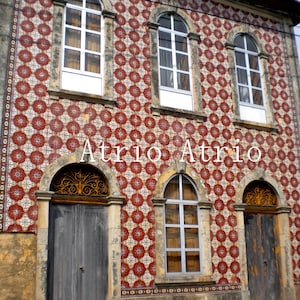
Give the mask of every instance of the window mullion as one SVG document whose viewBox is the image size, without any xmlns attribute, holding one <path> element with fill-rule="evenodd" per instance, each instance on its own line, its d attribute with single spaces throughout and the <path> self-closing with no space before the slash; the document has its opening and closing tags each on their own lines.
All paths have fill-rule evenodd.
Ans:
<svg viewBox="0 0 300 300">
<path fill-rule="evenodd" d="M 87 13 L 85 9 L 83 9 L 82 12 L 82 16 L 81 33 L 81 56 L 80 69 L 83 73 L 85 70 L 85 56 L 86 48 L 85 50 L 86 36 L 86 15 Z"/>
<path fill-rule="evenodd" d="M 177 67 L 176 50 L 176 42 L 175 35 L 174 31 L 172 31 L 171 36 L 171 43 L 172 51 L 173 69 L 173 78 L 174 84 L 173 88 L 176 89 L 178 89 L 177 74 Z"/>
</svg>

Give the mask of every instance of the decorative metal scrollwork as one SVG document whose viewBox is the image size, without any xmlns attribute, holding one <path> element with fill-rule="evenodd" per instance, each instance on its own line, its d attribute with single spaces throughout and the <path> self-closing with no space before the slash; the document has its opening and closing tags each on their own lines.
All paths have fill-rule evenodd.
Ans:
<svg viewBox="0 0 300 300">
<path fill-rule="evenodd" d="M 68 195 L 91 196 L 105 197 L 109 195 L 109 187 L 106 178 L 99 172 L 94 168 L 90 166 L 86 165 L 72 165 L 63 169 L 59 174 L 55 176 L 51 184 L 51 190 L 58 194 Z"/>
<path fill-rule="evenodd" d="M 264 182 L 262 182 L 256 181 L 248 186 L 245 190 L 243 199 L 245 204 L 256 206 L 276 206 L 277 204 L 277 198 L 274 192 L 270 186 Z"/>
</svg>

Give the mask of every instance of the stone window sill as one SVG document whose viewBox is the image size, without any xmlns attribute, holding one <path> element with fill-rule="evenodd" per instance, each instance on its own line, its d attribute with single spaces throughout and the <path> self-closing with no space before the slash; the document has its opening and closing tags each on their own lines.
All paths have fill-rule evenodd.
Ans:
<svg viewBox="0 0 300 300">
<path fill-rule="evenodd" d="M 116 106 L 116 101 L 109 97 L 85 93 L 66 90 L 60 89 L 62 90 L 53 90 L 49 89 L 48 92 L 50 99 L 55 100 L 59 100 L 59 98 L 62 98 L 71 100 L 84 101 L 93 103 L 102 104 L 108 107 L 112 108 Z"/>
<path fill-rule="evenodd" d="M 156 277 L 155 282 L 156 285 L 164 286 L 177 285 L 193 285 L 197 284 L 201 285 L 206 284 L 204 285 L 210 284 L 214 284 L 216 283 L 212 276 L 213 275 L 165 275 L 167 276 L 160 277 Z"/>
<path fill-rule="evenodd" d="M 237 118 L 233 120 L 233 124 L 238 127 L 243 128 L 253 129 L 270 132 L 273 133 L 278 133 L 278 128 L 273 124 L 267 124 L 254 122 L 246 120 L 242 120 Z"/>
<path fill-rule="evenodd" d="M 172 107 L 158 106 L 153 105 L 152 104 L 151 109 L 154 115 L 170 115 L 178 117 L 181 117 L 189 119 L 197 120 L 198 122 L 202 122 L 206 121 L 207 117 L 202 112 L 198 112 L 181 109 L 171 108 Z"/>
</svg>

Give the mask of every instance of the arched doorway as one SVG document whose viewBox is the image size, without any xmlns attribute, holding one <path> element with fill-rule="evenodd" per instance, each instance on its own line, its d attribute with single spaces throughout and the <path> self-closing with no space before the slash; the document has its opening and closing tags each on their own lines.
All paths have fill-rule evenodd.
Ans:
<svg viewBox="0 0 300 300">
<path fill-rule="evenodd" d="M 107 299 L 108 273 L 108 222 L 107 217 L 108 213 L 107 200 L 110 194 L 108 182 L 105 176 L 94 166 L 87 164 L 71 164 L 62 168 L 53 178 L 49 189 L 54 192 L 50 203 L 49 210 L 48 268 L 47 281 L 47 297 L 49 300 L 56 299 L 68 299 L 72 300 L 91 299 Z"/>
<path fill-rule="evenodd" d="M 246 188 L 243 195 L 243 202 L 246 203 L 244 217 L 247 263 L 248 279 L 248 283 L 251 300 L 266 300 L 264 299 L 275 300 L 280 299 L 280 284 L 279 249 L 278 232 L 275 215 L 278 202 L 277 197 L 272 188 L 267 182 L 257 180 L 250 183 Z"/>
</svg>

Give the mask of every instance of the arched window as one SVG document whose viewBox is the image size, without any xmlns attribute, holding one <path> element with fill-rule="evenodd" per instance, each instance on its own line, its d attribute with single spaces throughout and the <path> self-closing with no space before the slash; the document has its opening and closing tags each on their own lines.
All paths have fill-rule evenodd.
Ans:
<svg viewBox="0 0 300 300">
<path fill-rule="evenodd" d="M 197 273 L 201 272 L 200 232 L 198 210 L 198 196 L 194 185 L 188 177 L 182 174 L 176 174 L 168 183 L 164 192 L 164 197 L 167 199 L 165 205 L 165 241 L 166 273 Z"/>
<path fill-rule="evenodd" d="M 64 13 L 63 47 L 62 66 L 62 73 L 61 88 L 69 90 L 76 90 L 80 92 L 85 92 L 102 95 L 103 53 L 103 35 L 102 31 L 103 25 L 103 21 L 101 13 L 101 5 L 99 0 L 73 0 L 67 2 Z"/>
<path fill-rule="evenodd" d="M 184 109 L 193 110 L 191 79 L 189 45 L 187 28 L 181 17 L 172 13 L 162 14 L 158 20 L 159 25 L 158 32 L 158 50 L 159 76 L 160 98 L 160 104 L 165 106 Z"/>
<path fill-rule="evenodd" d="M 266 123 L 266 115 L 261 75 L 261 70 L 257 45 L 252 37 L 247 34 L 238 34 L 234 40 L 235 71 L 237 83 L 239 103 L 240 118 L 249 120 L 259 122 Z"/>
</svg>

